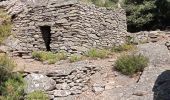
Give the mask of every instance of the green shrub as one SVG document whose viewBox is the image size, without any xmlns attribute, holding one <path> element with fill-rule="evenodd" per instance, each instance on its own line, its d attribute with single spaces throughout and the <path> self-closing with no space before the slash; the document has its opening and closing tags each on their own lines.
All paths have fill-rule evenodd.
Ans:
<svg viewBox="0 0 170 100">
<path fill-rule="evenodd" d="M 24 92 L 24 85 L 25 87 L 24 82 L 22 76 L 19 74 L 13 74 L 13 76 L 11 76 L 5 83 L 4 81 L 4 85 L 1 86 L 4 86 L 0 88 L 3 90 L 2 93 L 5 99 L 6 100 L 21 100 L 19 99 L 23 98 Z"/>
<path fill-rule="evenodd" d="M 14 67 L 16 66 L 14 62 L 6 55 L 5 54 L 1 54 L 0 57 L 0 92 L 1 96 L 0 98 L 3 98 L 3 100 L 19 100 L 19 97 L 20 99 L 23 95 L 24 86 L 24 82 L 22 76 L 19 74 L 12 72 Z"/>
<path fill-rule="evenodd" d="M 13 68 L 15 67 L 15 63 L 6 55 L 2 54 L 4 55 L 0 55 L 0 86 L 2 82 L 3 83 L 5 81 L 11 76 Z"/>
<path fill-rule="evenodd" d="M 80 55 L 73 54 L 75 55 L 71 55 L 69 59 L 70 62 L 76 62 L 82 60 L 82 56 Z"/>
<path fill-rule="evenodd" d="M 114 52 L 120 52 L 127 51 L 135 49 L 135 46 L 130 44 L 124 44 L 122 45 L 113 47 L 112 50 Z"/>
<path fill-rule="evenodd" d="M 68 57 L 67 56 L 65 52 L 56 53 L 50 52 L 41 51 L 37 52 L 33 52 L 32 54 L 33 58 L 34 58 L 41 61 L 48 61 L 49 64 L 53 64 L 60 60 L 64 60 Z"/>
<path fill-rule="evenodd" d="M 10 20 L 10 16 L 6 13 L 4 9 L 0 8 L 0 18 L 1 18 L 8 21 Z"/>
<path fill-rule="evenodd" d="M 49 100 L 49 99 L 48 95 L 41 91 L 35 91 L 27 95 L 26 100 Z"/>
<path fill-rule="evenodd" d="M 63 60 L 67 59 L 67 54 L 63 51 L 56 54 L 58 60 Z"/>
<path fill-rule="evenodd" d="M 141 55 L 136 55 L 132 54 L 134 55 L 124 55 L 117 59 L 117 61 L 115 63 L 115 69 L 126 75 L 133 75 L 133 74 L 144 70 L 145 66 L 146 68 L 148 64 L 148 59 L 145 57 Z"/>
<path fill-rule="evenodd" d="M 92 49 L 90 50 L 86 53 L 87 58 L 88 57 L 93 58 L 104 58 L 108 57 L 108 56 L 110 53 L 111 52 L 105 49 L 100 49 L 102 50 L 96 49 Z"/>
<path fill-rule="evenodd" d="M 6 14 L 4 10 L 0 9 L 0 19 L 4 20 L 3 21 L 3 22 L 0 26 L 0 43 L 2 43 L 4 39 L 6 39 L 10 34 L 11 36 L 12 24 L 10 20 L 10 17 Z"/>
</svg>

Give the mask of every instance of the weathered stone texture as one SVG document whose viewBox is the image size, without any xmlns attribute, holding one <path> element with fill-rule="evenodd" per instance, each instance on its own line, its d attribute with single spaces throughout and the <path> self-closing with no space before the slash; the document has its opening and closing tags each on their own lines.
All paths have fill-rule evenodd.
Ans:
<svg viewBox="0 0 170 100">
<path fill-rule="evenodd" d="M 19 40 L 19 45 L 21 46 L 21 50 L 25 51 L 46 50 L 43 38 L 40 30 L 40 26 L 50 26 L 51 28 L 51 42 L 50 46 L 52 51 L 57 51 L 64 50 L 71 53 L 75 53 L 79 52 L 80 53 L 86 51 L 91 48 L 95 48 L 112 47 L 113 45 L 117 45 L 123 43 L 124 39 L 123 39 L 127 32 L 126 31 L 126 18 L 124 9 L 109 10 L 105 8 L 100 8 L 96 7 L 93 5 L 87 5 L 80 3 L 67 2 L 60 5 L 59 4 L 50 2 L 52 3 L 48 3 L 48 5 L 44 6 L 28 6 L 26 11 L 25 11 L 21 13 L 13 20 L 14 24 L 13 31 L 16 35 L 16 38 L 20 39 Z"/>
<path fill-rule="evenodd" d="M 39 74 L 32 73 L 27 75 L 25 78 L 27 85 L 26 90 L 25 88 L 25 93 L 29 93 L 37 90 L 41 90 L 47 92 L 50 97 L 54 98 L 60 97 L 64 97 L 69 95 L 73 95 L 80 94 L 84 92 L 88 89 L 90 88 L 88 83 L 91 78 L 91 76 L 100 71 L 101 67 L 99 66 L 92 65 L 88 62 L 80 61 L 82 62 L 77 62 L 64 67 L 65 66 L 57 66 L 56 68 L 52 69 L 46 70 L 46 72 L 38 72 Z M 100 90 L 95 90 L 98 91 Z"/>
</svg>

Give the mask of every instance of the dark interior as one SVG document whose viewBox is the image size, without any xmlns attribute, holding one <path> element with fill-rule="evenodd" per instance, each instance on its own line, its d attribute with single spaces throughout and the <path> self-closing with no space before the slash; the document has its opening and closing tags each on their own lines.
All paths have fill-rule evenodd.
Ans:
<svg viewBox="0 0 170 100">
<path fill-rule="evenodd" d="M 51 51 L 50 45 L 51 41 L 51 32 L 50 34 L 51 30 L 51 27 L 49 26 L 40 26 L 40 28 L 44 42 L 45 42 L 46 49 L 47 51 Z"/>
</svg>

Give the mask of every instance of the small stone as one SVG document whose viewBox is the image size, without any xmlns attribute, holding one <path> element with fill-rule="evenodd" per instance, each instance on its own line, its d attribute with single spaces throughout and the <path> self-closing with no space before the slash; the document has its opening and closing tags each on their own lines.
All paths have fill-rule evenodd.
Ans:
<svg viewBox="0 0 170 100">
<path fill-rule="evenodd" d="M 79 86 L 75 86 L 70 89 L 71 90 L 81 90 L 83 88 Z"/>
<path fill-rule="evenodd" d="M 105 90 L 105 86 L 101 84 L 95 83 L 93 86 L 93 91 L 96 92 L 101 92 Z"/>
<path fill-rule="evenodd" d="M 62 85 L 62 89 L 65 90 L 71 89 L 70 88 L 70 87 L 67 83 L 63 83 Z"/>
<path fill-rule="evenodd" d="M 88 34 L 88 35 L 90 38 L 99 39 L 99 37 L 94 34 Z"/>
<path fill-rule="evenodd" d="M 39 35 L 34 35 L 34 38 L 37 39 L 39 38 Z"/>
<path fill-rule="evenodd" d="M 70 95 L 72 93 L 68 90 L 54 90 L 54 96 L 59 97 L 64 97 Z"/>
<path fill-rule="evenodd" d="M 138 96 L 143 96 L 147 94 L 147 92 L 145 91 L 138 91 L 132 94 Z"/>
<path fill-rule="evenodd" d="M 54 93 L 54 91 L 49 91 L 47 92 L 49 95 L 53 95 Z"/>
<path fill-rule="evenodd" d="M 61 50 L 66 50 L 68 49 L 64 46 L 60 47 Z"/>
<path fill-rule="evenodd" d="M 78 83 L 78 86 L 84 87 L 84 83 Z"/>
<path fill-rule="evenodd" d="M 31 56 L 22 56 L 23 59 L 31 59 L 33 57 Z"/>
<path fill-rule="evenodd" d="M 88 90 L 88 86 L 86 84 L 82 89 L 82 91 L 84 91 Z"/>
<path fill-rule="evenodd" d="M 100 92 L 104 91 L 104 88 L 102 87 L 93 87 L 93 91 L 96 92 Z"/>
<path fill-rule="evenodd" d="M 82 92 L 82 90 L 75 90 L 71 91 L 72 96 L 73 95 L 77 94 L 81 94 Z"/>
<path fill-rule="evenodd" d="M 77 83 L 79 83 L 83 81 L 83 79 L 80 79 L 76 80 Z"/>
<path fill-rule="evenodd" d="M 70 79 L 72 79 L 76 76 L 74 75 L 69 75 L 68 78 Z"/>
<path fill-rule="evenodd" d="M 59 24 L 66 23 L 69 21 L 66 19 L 60 19 L 62 20 L 59 20 L 55 23 Z"/>
<path fill-rule="evenodd" d="M 73 86 L 77 85 L 75 84 L 77 83 L 72 82 L 68 85 Z"/>
<path fill-rule="evenodd" d="M 62 89 L 62 85 L 60 84 L 56 84 L 56 88 L 57 90 L 61 90 Z"/>
<path fill-rule="evenodd" d="M 54 95 L 48 95 L 49 99 L 52 100 L 54 99 Z"/>
</svg>

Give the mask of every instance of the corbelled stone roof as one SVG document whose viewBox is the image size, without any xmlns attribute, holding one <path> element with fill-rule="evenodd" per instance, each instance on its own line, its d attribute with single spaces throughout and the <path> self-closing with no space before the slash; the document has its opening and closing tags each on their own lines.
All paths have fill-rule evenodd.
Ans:
<svg viewBox="0 0 170 100">
<path fill-rule="evenodd" d="M 0 7 L 5 7 L 10 15 L 13 15 L 18 14 L 23 11 L 27 11 L 27 7 L 30 6 L 34 8 L 34 7 L 43 6 L 56 6 L 54 7 L 58 6 L 62 6 L 76 3 L 79 1 L 77 0 L 8 0 L 6 1 L 0 2 Z"/>
</svg>

